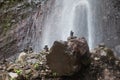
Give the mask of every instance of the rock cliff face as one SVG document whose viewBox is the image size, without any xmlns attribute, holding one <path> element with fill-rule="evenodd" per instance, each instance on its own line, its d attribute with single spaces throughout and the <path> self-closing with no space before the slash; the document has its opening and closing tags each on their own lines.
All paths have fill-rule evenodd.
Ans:
<svg viewBox="0 0 120 80">
<path fill-rule="evenodd" d="M 49 10 L 50 6 L 54 0 L 49 1 L 47 0 L 35 0 L 33 1 L 29 0 L 23 1 L 25 0 L 18 0 L 20 1 L 14 0 L 6 0 L 4 1 L 0 1 L 0 18 L 1 16 L 0 23 L 0 59 L 2 59 L 4 57 L 8 57 L 19 52 L 21 50 L 27 46 L 32 45 L 33 41 L 35 41 L 35 36 L 40 36 L 42 27 L 42 23 L 44 20 L 45 16 Z M 36 28 L 36 25 L 39 25 L 39 27 L 37 26 Z M 40 24 L 35 24 L 35 23 L 39 23 Z M 39 21 L 37 20 L 39 17 Z"/>
<path fill-rule="evenodd" d="M 94 1 L 93 4 L 97 6 L 95 7 L 93 7 L 93 13 L 95 14 L 93 14 L 95 18 L 96 18 L 94 23 L 95 25 L 96 30 L 95 31 L 95 35 L 93 36 L 98 36 L 100 37 L 96 37 L 95 42 L 96 43 L 98 43 L 94 45 L 97 45 L 99 43 L 103 42 L 108 46 L 116 51 L 119 56 L 120 54 L 118 48 L 118 47 L 120 44 L 120 34 L 119 30 L 120 32 L 120 26 L 119 28 L 120 22 L 119 24 L 120 20 L 120 8 L 119 4 L 120 4 L 119 0 L 98 0 L 100 1 L 96 0 L 92 0 Z M 116 48 L 117 46 L 117 50 Z"/>
</svg>

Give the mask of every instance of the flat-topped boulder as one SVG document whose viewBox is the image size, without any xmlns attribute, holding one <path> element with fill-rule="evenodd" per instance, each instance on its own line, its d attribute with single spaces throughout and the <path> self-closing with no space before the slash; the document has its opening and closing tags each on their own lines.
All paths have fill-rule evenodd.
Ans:
<svg viewBox="0 0 120 80">
<path fill-rule="evenodd" d="M 47 58 L 47 63 L 50 68 L 53 72 L 56 72 L 59 76 L 66 75 L 70 75 L 81 70 L 81 67 L 86 66 L 88 66 L 90 62 L 90 58 L 88 57 L 90 57 L 89 48 L 86 40 L 84 39 L 86 38 L 74 38 L 76 39 L 72 39 L 68 41 L 55 41 L 52 47 L 51 48 L 49 53 L 46 58 Z"/>
</svg>

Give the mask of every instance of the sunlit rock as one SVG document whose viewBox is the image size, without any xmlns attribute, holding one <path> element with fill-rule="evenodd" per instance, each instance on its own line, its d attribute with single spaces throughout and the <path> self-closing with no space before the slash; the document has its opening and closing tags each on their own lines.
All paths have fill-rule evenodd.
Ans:
<svg viewBox="0 0 120 80">
<path fill-rule="evenodd" d="M 18 77 L 18 74 L 16 73 L 11 72 L 9 73 L 8 73 L 11 78 L 14 79 Z"/>
<path fill-rule="evenodd" d="M 20 53 L 18 57 L 17 62 L 22 63 L 24 63 L 25 59 L 26 59 L 27 53 L 23 52 L 21 53 Z"/>
<path fill-rule="evenodd" d="M 100 58 L 96 57 L 93 59 L 97 61 L 98 60 L 100 60 Z"/>
</svg>

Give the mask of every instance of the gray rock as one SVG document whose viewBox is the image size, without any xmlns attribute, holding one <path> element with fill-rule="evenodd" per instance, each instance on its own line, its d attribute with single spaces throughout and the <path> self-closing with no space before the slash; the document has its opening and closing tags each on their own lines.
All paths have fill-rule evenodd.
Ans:
<svg viewBox="0 0 120 80">
<path fill-rule="evenodd" d="M 104 43 L 100 43 L 99 46 L 99 47 L 103 47 L 104 49 L 105 45 Z"/>
<path fill-rule="evenodd" d="M 5 1 L 4 0 L 0 0 L 1 3 Z"/>
<path fill-rule="evenodd" d="M 16 65 L 17 64 L 12 64 L 14 65 L 10 65 L 7 69 L 8 72 L 14 70 L 14 69 Z"/>
<path fill-rule="evenodd" d="M 31 69 L 27 69 L 29 70 L 25 70 L 25 74 L 27 75 L 31 73 Z"/>
<path fill-rule="evenodd" d="M 35 64 L 36 62 L 40 62 L 39 61 L 38 59 L 30 59 L 26 61 L 28 62 L 26 63 L 30 63 Z"/>
<path fill-rule="evenodd" d="M 120 45 L 117 45 L 115 48 L 115 50 L 119 56 L 120 54 Z"/>
<path fill-rule="evenodd" d="M 16 73 L 11 72 L 9 73 L 8 73 L 10 77 L 14 79 L 18 77 L 18 74 Z"/>
<path fill-rule="evenodd" d="M 36 79 L 41 80 L 40 74 L 38 72 L 34 72 L 34 73 L 30 80 L 38 80 Z"/>
<path fill-rule="evenodd" d="M 31 68 L 30 65 L 28 65 L 23 68 L 26 70 L 27 70 Z"/>
<path fill-rule="evenodd" d="M 0 80 L 9 80 L 8 77 L 9 77 L 7 73 L 5 72 L 0 72 Z"/>
</svg>

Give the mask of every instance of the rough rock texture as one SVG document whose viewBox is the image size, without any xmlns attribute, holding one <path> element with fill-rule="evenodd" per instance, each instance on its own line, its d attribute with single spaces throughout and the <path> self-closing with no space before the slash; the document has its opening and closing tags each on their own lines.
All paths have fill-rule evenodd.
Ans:
<svg viewBox="0 0 120 80">
<path fill-rule="evenodd" d="M 96 46 L 100 43 L 104 42 L 105 44 L 106 45 L 111 48 L 114 49 L 115 49 L 116 46 L 120 45 L 120 22 L 119 24 L 120 20 L 120 0 L 91 0 L 92 8 L 93 11 L 92 12 L 94 16 L 92 17 L 95 18 L 94 21 L 94 25 L 95 31 L 92 36 L 96 37 L 95 38 L 94 44 L 92 44 Z M 118 51 L 120 50 L 115 50 L 118 56 L 120 56 L 120 53 Z"/>
<path fill-rule="evenodd" d="M 32 11 L 35 7 L 35 6 L 34 2 L 28 2 L 28 0 L 25 1 L 21 0 L 3 0 L 5 1 L 0 1 L 0 18 L 1 16 L 0 23 L 0 59 L 4 58 L 3 57 L 3 56 L 7 56 L 5 58 L 10 56 L 18 52 L 19 50 L 19 48 L 18 43 L 21 37 L 22 36 L 18 36 L 19 32 L 22 32 L 23 31 L 23 27 L 19 27 L 18 24 L 23 20 L 29 17 L 30 15 L 31 17 Z M 26 28 L 24 28 L 24 32 L 25 30 L 26 29 L 28 28 L 26 25 Z M 25 37 L 24 34 L 23 37 Z M 31 4 L 32 3 L 34 4 Z"/>
<path fill-rule="evenodd" d="M 89 59 L 90 55 L 89 50 L 86 40 L 82 38 L 77 39 L 77 38 L 75 39 L 71 39 L 70 41 L 66 42 L 55 41 L 51 49 L 50 48 L 50 53 L 48 54 L 46 58 L 47 58 L 47 63 L 50 68 L 53 72 L 55 72 L 59 75 L 70 75 L 81 70 L 81 67 L 88 66 L 88 65 L 90 62 L 90 57 Z"/>
<path fill-rule="evenodd" d="M 85 67 L 81 67 L 81 70 L 76 73 L 71 72 L 72 74 L 73 75 L 63 76 L 59 76 L 56 72 L 52 72 L 46 63 L 47 63 L 46 58 L 45 56 L 49 54 L 49 52 L 44 51 L 44 50 L 37 54 L 33 53 L 28 54 L 24 63 L 12 62 L 10 60 L 3 63 L 4 62 L 0 61 L 0 80 L 11 80 L 13 76 L 14 77 L 16 77 L 13 79 L 22 80 L 55 80 L 119 80 L 120 78 L 120 59 L 115 58 L 114 55 L 113 51 L 109 48 L 105 46 L 101 45 L 103 46 L 99 45 L 101 46 L 95 48 L 95 49 L 91 51 L 91 57 L 90 55 L 91 60 L 90 65 Z M 68 56 L 69 55 L 65 54 L 67 56 L 63 56 L 63 54 L 61 54 L 62 56 L 67 58 Z M 66 65 L 70 65 L 68 64 L 63 64 L 62 67 Z M 57 54 L 55 53 L 55 55 L 59 55 Z M 58 60 L 58 59 L 54 59 L 54 60 Z M 60 60 L 62 60 L 59 58 L 58 56 L 59 59 Z M 58 43 L 61 44 L 63 43 Z M 65 46 L 62 48 L 63 49 Z M 53 67 L 55 68 L 54 65 Z M 67 71 L 62 71 L 65 72 Z M 56 56 L 55 58 L 57 58 Z M 65 63 L 64 61 L 63 63 Z M 112 55 L 109 55 L 110 54 Z"/>
<path fill-rule="evenodd" d="M 114 55 L 113 51 L 109 48 L 105 46 L 103 47 L 99 47 L 101 46 L 97 47 L 93 50 L 91 52 L 91 64 L 88 66 L 90 67 L 82 68 L 82 70 L 75 74 L 71 76 L 64 76 L 63 75 L 62 80 L 119 80 L 120 78 L 120 67 L 119 69 L 120 65 L 120 59 L 115 58 Z"/>
<path fill-rule="evenodd" d="M 27 46 L 31 45 L 37 41 L 34 40 L 36 40 L 35 35 L 38 38 L 40 35 L 41 33 L 42 23 L 43 25 L 42 21 L 44 21 L 44 18 L 47 13 L 47 12 L 50 7 L 50 6 L 47 5 L 50 4 L 51 1 L 43 0 L 11 0 L 4 0 L 0 1 L 0 33 L 0 59 L 6 58 L 17 53 Z M 36 28 L 38 16 L 40 18 L 39 21 L 39 27 L 37 27 Z M 40 33 L 37 36 L 36 34 Z M 33 42 L 31 41 L 35 41 L 35 42 Z M 34 24 L 35 22 L 36 24 Z"/>
</svg>

